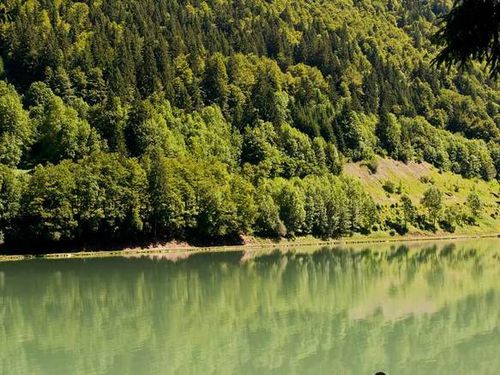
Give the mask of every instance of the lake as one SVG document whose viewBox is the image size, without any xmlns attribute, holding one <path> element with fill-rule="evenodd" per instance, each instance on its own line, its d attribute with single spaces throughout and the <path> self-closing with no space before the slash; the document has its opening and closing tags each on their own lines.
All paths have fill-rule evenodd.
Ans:
<svg viewBox="0 0 500 375">
<path fill-rule="evenodd" d="M 246 253 L 236 252 L 168 255 L 148 258 L 123 258 L 36 260 L 0 263 L 0 374 L 277 374 L 372 374 L 381 370 L 390 375 L 421 374 L 498 374 L 500 370 L 500 239 L 474 241 L 373 245 L 350 248 L 307 249 L 285 253 L 271 252 Z"/>
</svg>

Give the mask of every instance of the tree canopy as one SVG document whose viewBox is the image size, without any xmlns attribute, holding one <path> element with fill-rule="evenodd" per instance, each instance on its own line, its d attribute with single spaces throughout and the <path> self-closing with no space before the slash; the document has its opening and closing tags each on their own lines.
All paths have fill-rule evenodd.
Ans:
<svg viewBox="0 0 500 375">
<path fill-rule="evenodd" d="M 70 0 L 4 0 L 0 9 L 0 162 L 1 166 L 0 229 L 6 241 L 55 242 L 97 240 L 187 239 L 224 240 L 251 233 L 269 236 L 293 236 L 307 234 L 330 237 L 363 233 L 391 226 L 378 216 L 382 210 L 355 180 L 343 176 L 345 162 L 366 161 L 375 169 L 377 157 L 388 157 L 405 162 L 428 162 L 440 170 L 489 181 L 500 178 L 500 91 L 497 82 L 489 78 L 476 62 L 465 72 L 433 65 L 437 47 L 430 41 L 441 15 L 462 18 L 458 6 L 471 6 L 467 0 L 454 5 L 448 0 L 420 2 L 405 0 L 329 1 L 125 0 L 80 1 Z M 489 52 L 458 55 L 448 49 L 450 56 L 485 58 L 496 68 L 498 44 L 487 44 Z M 405 200 L 405 227 L 419 223 L 420 217 Z M 466 33 L 462 41 L 475 37 Z M 440 31 L 444 39 L 449 31 Z"/>
</svg>

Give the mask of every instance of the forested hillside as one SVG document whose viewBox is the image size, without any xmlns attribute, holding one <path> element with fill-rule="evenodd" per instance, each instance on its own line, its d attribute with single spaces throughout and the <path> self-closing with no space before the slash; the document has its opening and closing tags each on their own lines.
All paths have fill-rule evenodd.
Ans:
<svg viewBox="0 0 500 375">
<path fill-rule="evenodd" d="M 266 236 L 312 235 L 334 237 L 380 230 L 395 230 L 403 234 L 409 228 L 454 230 L 457 225 L 473 225 L 481 214 L 481 198 L 472 189 L 464 210 L 445 210 L 440 189 L 431 186 L 418 203 L 402 195 L 401 202 L 382 208 L 357 181 L 341 174 L 344 163 L 360 161 L 375 172 L 379 155 L 402 161 L 425 161 L 444 171 L 492 182 L 500 175 L 500 87 L 478 63 L 465 71 L 448 71 L 431 63 L 438 50 L 430 41 L 439 17 L 450 10 L 451 0 L 236 0 L 84 0 L 3 0 L 0 8 L 0 232 L 7 243 L 22 243 L 190 239 L 208 241 L 232 238 L 249 233 Z M 382 219 L 379 212 L 390 210 L 397 216 L 401 208 L 407 211 L 404 222 Z"/>
</svg>

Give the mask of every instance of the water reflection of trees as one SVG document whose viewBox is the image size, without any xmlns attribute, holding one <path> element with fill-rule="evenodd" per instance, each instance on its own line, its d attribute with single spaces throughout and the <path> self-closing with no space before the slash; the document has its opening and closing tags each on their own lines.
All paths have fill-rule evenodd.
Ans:
<svg viewBox="0 0 500 375">
<path fill-rule="evenodd" d="M 372 373 L 374 369 L 384 368 L 393 373 L 462 373 L 473 368 L 475 373 L 485 373 L 500 366 L 498 357 L 500 317 L 500 260 L 491 249 L 457 245 L 427 246 L 417 250 L 402 246 L 386 249 L 367 248 L 363 250 L 324 249 L 311 253 L 266 254 L 241 263 L 242 253 L 202 254 L 176 262 L 118 259 L 47 261 L 0 264 L 0 374 L 49 373 L 95 374 L 100 373 L 228 373 L 332 373 L 333 369 L 346 374 Z"/>
</svg>

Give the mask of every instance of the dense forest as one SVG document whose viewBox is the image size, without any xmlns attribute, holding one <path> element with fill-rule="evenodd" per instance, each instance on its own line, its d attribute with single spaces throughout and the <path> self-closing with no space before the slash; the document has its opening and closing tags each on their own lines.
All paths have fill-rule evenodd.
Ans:
<svg viewBox="0 0 500 375">
<path fill-rule="evenodd" d="M 342 174 L 344 163 L 359 160 L 375 171 L 378 156 L 404 161 L 426 161 L 440 170 L 489 181 L 500 178 L 500 84 L 477 62 L 463 71 L 436 66 L 432 62 L 439 49 L 431 41 L 440 17 L 451 9 L 451 0 L 276 0 L 82 0 L 3 0 L 0 6 L 0 237 L 8 243 L 81 243 L 86 241 L 179 240 L 221 241 L 247 234 L 276 237 L 311 234 L 322 237 L 335 237 L 386 229 L 404 232 L 410 224 L 423 229 L 451 228 L 450 222 L 472 222 L 480 213 L 480 199 L 471 191 L 466 211 L 449 218 L 442 204 L 442 192 L 431 186 L 418 203 L 403 195 L 395 212 L 403 212 L 397 224 L 380 220 L 378 206 L 357 181 Z"/>
</svg>

